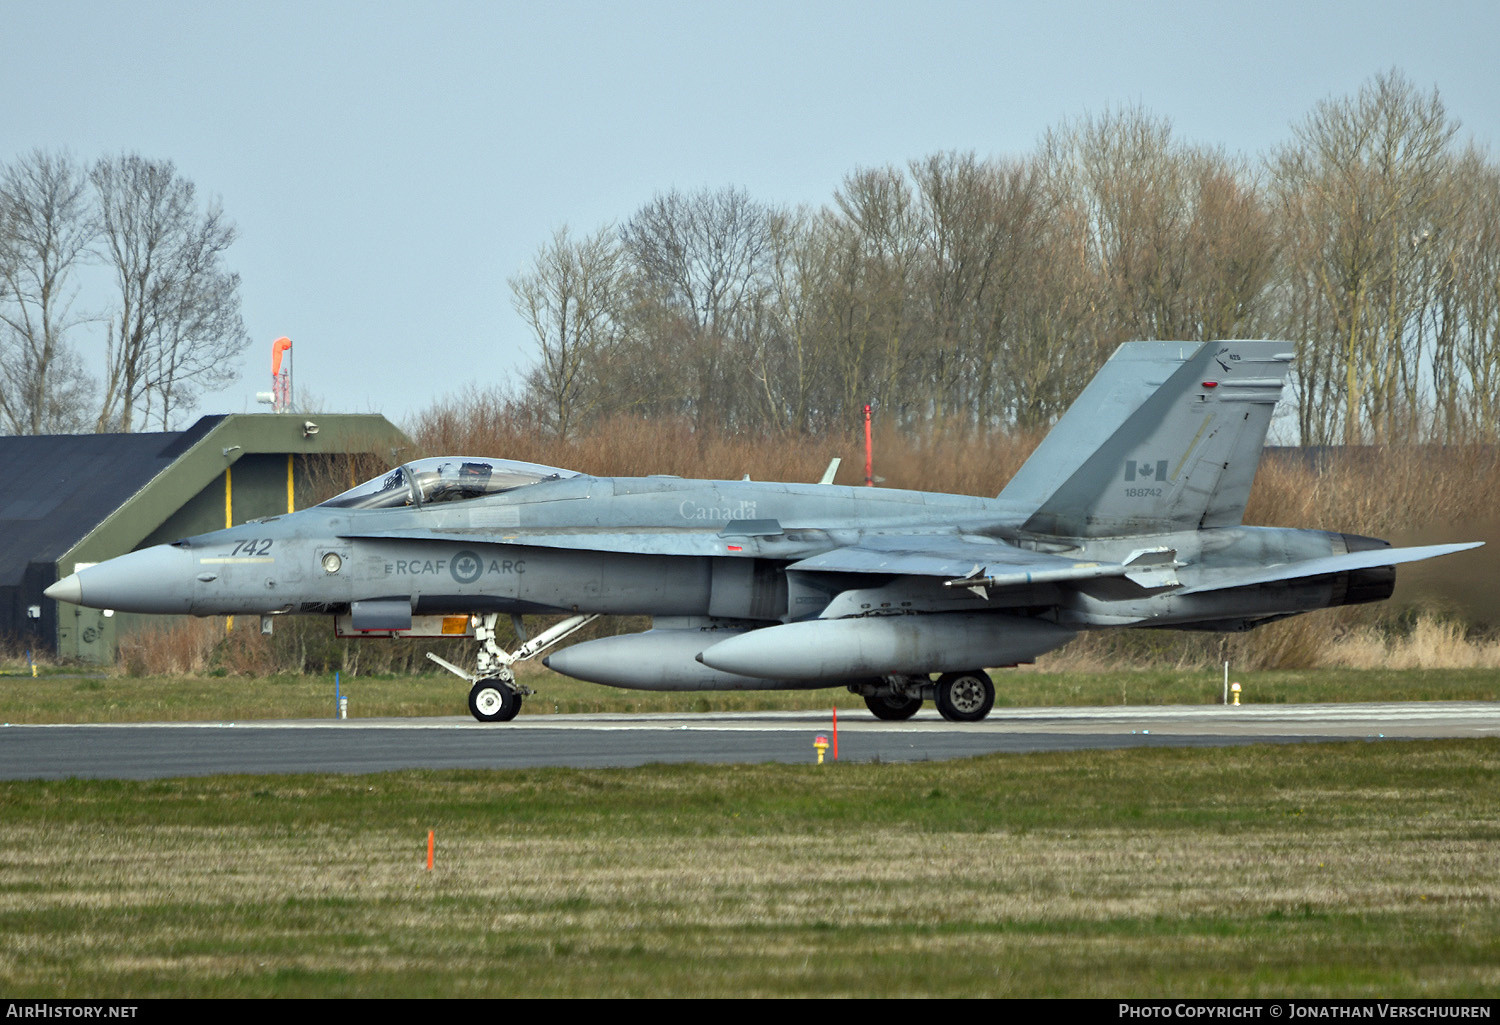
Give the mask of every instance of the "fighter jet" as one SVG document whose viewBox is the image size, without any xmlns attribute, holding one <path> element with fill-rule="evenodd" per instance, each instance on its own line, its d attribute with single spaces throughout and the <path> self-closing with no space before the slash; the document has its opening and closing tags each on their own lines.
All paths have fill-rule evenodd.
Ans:
<svg viewBox="0 0 1500 1025">
<path fill-rule="evenodd" d="M 990 712 L 996 689 L 986 670 L 1030 661 L 1087 630 L 1130 626 L 1233 632 L 1319 608 L 1384 600 L 1393 592 L 1396 565 L 1477 547 L 1474 543 L 1395 548 L 1378 539 L 1333 532 L 1244 526 L 1242 517 L 1272 415 L 1293 357 L 1289 342 L 1130 342 L 1117 350 L 997 498 L 819 484 L 606 477 L 486 456 L 429 458 L 407 463 L 314 507 L 133 552 L 67 576 L 45 591 L 52 598 L 99 608 L 162 614 L 329 614 L 352 635 L 464 633 L 480 641 L 473 670 L 430 656 L 470 684 L 469 709 L 479 721 L 512 720 L 530 690 L 517 684 L 511 666 L 550 648 L 597 615 L 646 615 L 653 623 L 645 632 L 594 639 L 554 651 L 543 664 L 567 676 L 621 688 L 684 691 L 848 687 L 881 719 L 906 719 L 930 699 L 948 721 L 977 722 Z M 567 619 L 526 640 L 522 614 L 563 614 Z M 511 616 L 524 644 L 510 652 L 495 640 L 499 616 Z"/>
</svg>

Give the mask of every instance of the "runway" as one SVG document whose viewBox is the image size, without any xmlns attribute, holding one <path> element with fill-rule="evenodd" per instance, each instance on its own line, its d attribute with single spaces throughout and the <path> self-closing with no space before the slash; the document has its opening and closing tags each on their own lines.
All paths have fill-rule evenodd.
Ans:
<svg viewBox="0 0 1500 1025">
<path fill-rule="evenodd" d="M 814 762 L 814 739 L 819 733 L 833 740 L 832 719 L 826 712 L 763 712 L 677 715 L 526 715 L 509 724 L 481 724 L 464 717 L 284 721 L 0 726 L 0 779 L 146 779 L 217 774 L 364 773 L 413 768 L 631 767 L 656 762 Z M 840 761 L 937 761 L 992 753 L 1148 746 L 1212 746 L 1328 740 L 1379 740 L 1500 736 L 1500 704 L 1484 702 L 1235 706 L 1152 706 L 998 709 L 981 724 L 952 724 L 928 709 L 907 722 L 882 722 L 863 712 L 847 712 L 837 725 Z"/>
</svg>

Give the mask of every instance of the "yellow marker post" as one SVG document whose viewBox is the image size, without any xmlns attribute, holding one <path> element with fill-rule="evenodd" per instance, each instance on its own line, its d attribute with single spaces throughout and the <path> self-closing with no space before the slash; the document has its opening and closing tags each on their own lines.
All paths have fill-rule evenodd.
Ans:
<svg viewBox="0 0 1500 1025">
<path fill-rule="evenodd" d="M 814 746 L 817 752 L 817 764 L 823 765 L 825 752 L 829 746 L 829 742 L 826 736 L 819 735 L 815 737 Z"/>
</svg>

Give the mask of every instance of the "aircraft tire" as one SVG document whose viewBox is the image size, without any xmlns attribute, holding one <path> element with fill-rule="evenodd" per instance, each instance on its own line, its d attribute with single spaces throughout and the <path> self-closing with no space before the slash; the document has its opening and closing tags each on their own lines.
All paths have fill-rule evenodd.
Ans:
<svg viewBox="0 0 1500 1025">
<path fill-rule="evenodd" d="M 515 718 L 521 707 L 521 695 L 499 679 L 483 679 L 476 682 L 471 689 L 468 700 L 470 712 L 476 720 L 483 722 L 506 722 Z"/>
<path fill-rule="evenodd" d="M 940 677 L 935 686 L 935 705 L 945 720 L 956 722 L 977 722 L 983 720 L 990 712 L 994 704 L 995 690 L 991 678 L 981 670 L 947 673 Z"/>
<path fill-rule="evenodd" d="M 879 719 L 890 721 L 901 721 L 909 719 L 919 711 L 923 703 L 920 697 L 911 698 L 891 694 L 887 695 L 866 695 L 864 699 L 869 710 Z"/>
</svg>

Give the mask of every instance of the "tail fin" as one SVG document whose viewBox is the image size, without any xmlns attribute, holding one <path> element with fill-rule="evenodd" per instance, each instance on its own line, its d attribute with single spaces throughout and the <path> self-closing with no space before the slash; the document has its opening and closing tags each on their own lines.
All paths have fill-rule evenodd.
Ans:
<svg viewBox="0 0 1500 1025">
<path fill-rule="evenodd" d="M 1280 396 L 1292 354 L 1292 343 L 1259 340 L 1198 343 L 1138 342 L 1120 346 L 999 496 L 1029 514 L 1024 529 L 1046 534 L 1087 537 L 1239 525 L 1274 407 Z"/>
</svg>

